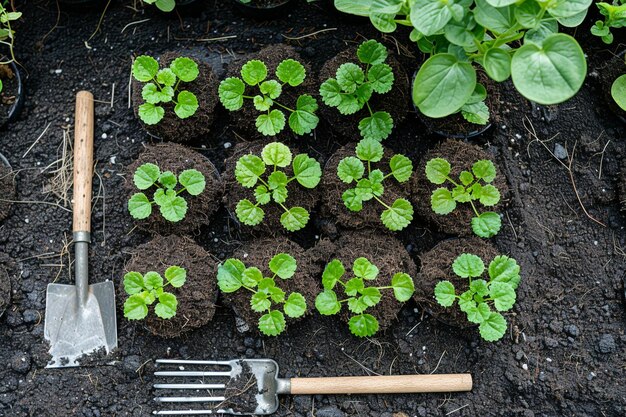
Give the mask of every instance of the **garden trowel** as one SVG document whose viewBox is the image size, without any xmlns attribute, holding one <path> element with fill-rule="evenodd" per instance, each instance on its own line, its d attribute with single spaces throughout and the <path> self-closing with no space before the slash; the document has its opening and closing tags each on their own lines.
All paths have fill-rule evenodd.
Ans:
<svg viewBox="0 0 626 417">
<path fill-rule="evenodd" d="M 117 347 L 117 333 L 114 286 L 111 281 L 88 285 L 88 252 L 90 240 L 91 204 L 93 167 L 94 113 L 94 100 L 91 92 L 79 91 L 76 97 L 76 111 L 74 149 L 73 216 L 73 235 L 75 254 L 75 285 L 50 283 L 47 288 L 44 337 L 50 344 L 49 352 L 52 357 L 47 368 L 79 366 L 78 358 L 96 351 L 109 353 Z"/>
</svg>

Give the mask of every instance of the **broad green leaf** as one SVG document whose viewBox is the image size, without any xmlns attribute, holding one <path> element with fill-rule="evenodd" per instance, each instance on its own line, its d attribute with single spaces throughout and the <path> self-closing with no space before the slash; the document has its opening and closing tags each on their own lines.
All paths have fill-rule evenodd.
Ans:
<svg viewBox="0 0 626 417">
<path fill-rule="evenodd" d="M 276 287 L 276 285 L 274 279 L 270 278 L 263 278 L 258 284 L 258 289 L 267 293 L 271 293 L 270 292 L 271 289 Z"/>
<path fill-rule="evenodd" d="M 138 111 L 139 117 L 144 123 L 148 125 L 152 125 L 156 124 L 161 121 L 164 115 L 165 111 L 162 106 L 157 106 L 151 103 L 144 103 L 139 106 Z"/>
<path fill-rule="evenodd" d="M 146 317 L 148 313 L 148 308 L 143 298 L 137 294 L 131 296 L 124 302 L 124 317 L 130 320 L 140 320 Z"/>
<path fill-rule="evenodd" d="M 395 31 L 397 27 L 397 23 L 395 21 L 395 14 L 379 13 L 370 13 L 369 17 L 372 24 L 376 29 L 383 33 L 391 33 Z"/>
<path fill-rule="evenodd" d="M 178 182 L 176 175 L 175 175 L 170 171 L 165 171 L 159 176 L 159 180 L 158 180 L 161 185 L 167 189 L 174 189 L 176 186 Z"/>
<path fill-rule="evenodd" d="M 158 166 L 152 163 L 145 163 L 138 167 L 134 174 L 133 180 L 136 187 L 141 190 L 145 190 L 151 187 L 158 179 L 160 175 L 160 170 Z"/>
<path fill-rule="evenodd" d="M 189 82 L 194 81 L 198 77 L 199 73 L 198 65 L 191 59 L 187 57 L 178 57 L 170 64 L 170 68 L 175 75 L 183 82 Z"/>
<path fill-rule="evenodd" d="M 613 83 L 611 89 L 611 93 L 612 97 L 616 103 L 622 110 L 626 111 L 626 73 L 617 78 Z"/>
<path fill-rule="evenodd" d="M 268 80 L 261 83 L 259 87 L 262 94 L 269 96 L 270 99 L 275 99 L 279 97 L 282 91 L 282 87 L 280 83 L 275 80 Z"/>
<path fill-rule="evenodd" d="M 493 261 L 489 265 L 488 271 L 492 282 L 503 282 L 508 283 L 515 289 L 517 288 L 520 281 L 520 268 L 515 259 L 502 255 L 500 255 L 495 257 Z"/>
<path fill-rule="evenodd" d="M 256 185 L 259 178 L 265 171 L 266 167 L 262 159 L 255 155 L 249 154 L 243 156 L 237 161 L 235 169 L 235 177 L 237 180 L 243 187 L 250 188 Z"/>
<path fill-rule="evenodd" d="M 379 328 L 379 324 L 376 318 L 369 314 L 362 314 L 351 317 L 348 324 L 351 332 L 353 335 L 361 337 L 368 337 L 373 335 L 377 332 Z"/>
<path fill-rule="evenodd" d="M 410 20 L 414 27 L 425 36 L 429 36 L 434 35 L 445 27 L 448 22 L 452 19 L 452 14 L 447 1 L 431 0 L 414 0 L 411 4 Z"/>
<path fill-rule="evenodd" d="M 285 296 L 286 294 L 283 290 L 278 287 L 273 287 L 269 289 L 270 298 L 271 298 L 273 302 L 278 303 L 284 303 L 285 301 Z"/>
<path fill-rule="evenodd" d="M 360 314 L 364 312 L 369 306 L 365 301 L 364 297 L 360 296 L 361 297 L 353 297 L 349 298 L 347 303 L 349 311 L 356 314 Z"/>
<path fill-rule="evenodd" d="M 461 294 L 458 301 L 460 310 L 466 313 L 473 310 L 477 308 L 477 304 L 473 297 L 474 297 L 474 293 L 470 290 L 468 290 Z"/>
<path fill-rule="evenodd" d="M 583 21 L 587 11 L 593 0 L 559 0 L 561 1 L 550 2 L 547 9 L 551 16 L 561 21 L 563 19 L 571 18 L 582 15 Z M 567 26 L 566 24 L 561 22 L 563 24 Z"/>
<path fill-rule="evenodd" d="M 163 204 L 159 204 L 160 212 L 165 219 L 172 222 L 177 222 L 181 220 L 185 217 L 188 207 L 187 203 L 184 198 L 177 196 L 170 199 L 165 200 Z M 168 190 L 167 193 L 176 193 L 172 190 Z"/>
<path fill-rule="evenodd" d="M 150 1 L 145 1 L 146 3 L 151 4 L 155 4 L 155 5 L 160 11 L 165 12 L 171 12 L 175 8 L 176 2 L 175 0 L 148 0 Z"/>
<path fill-rule="evenodd" d="M 559 29 L 558 24 L 553 18 L 541 20 L 540 24 L 536 27 L 527 31 L 524 36 L 524 44 L 533 43 L 539 46 L 541 46 L 546 38 L 551 35 L 558 32 Z"/>
<path fill-rule="evenodd" d="M 144 290 L 143 281 L 143 277 L 141 273 L 132 271 L 124 275 L 123 283 L 125 292 L 129 295 L 133 295 L 139 293 Z"/>
<path fill-rule="evenodd" d="M 252 310 L 259 313 L 270 309 L 271 305 L 268 294 L 260 291 L 253 294 L 250 300 L 250 306 Z"/>
<path fill-rule="evenodd" d="M 368 201 L 374 198 L 373 186 L 372 182 L 368 179 L 359 180 L 355 189 L 356 196 L 362 201 Z"/>
<path fill-rule="evenodd" d="M 479 200 L 482 205 L 487 206 L 493 206 L 497 204 L 500 200 L 500 193 L 496 187 L 490 184 L 482 187 L 482 191 Z"/>
<path fill-rule="evenodd" d="M 382 94 L 388 93 L 392 89 L 394 80 L 394 75 L 391 67 L 387 64 L 376 64 L 371 67 L 367 72 L 367 76 L 368 80 L 371 84 L 372 89 L 377 93 Z"/>
<path fill-rule="evenodd" d="M 363 83 L 365 79 L 365 75 L 362 69 L 357 65 L 353 63 L 343 63 L 338 69 L 336 73 L 336 80 L 342 89 L 346 93 L 354 93 L 359 85 Z"/>
<path fill-rule="evenodd" d="M 479 326 L 479 332 L 482 338 L 487 341 L 491 342 L 496 341 L 503 337 L 506 331 L 507 324 L 505 319 L 500 313 L 492 312 L 487 319 L 484 320 Z"/>
<path fill-rule="evenodd" d="M 466 48 L 467 53 L 476 50 L 475 40 L 477 35 L 473 32 L 477 31 L 476 25 L 472 13 L 467 13 L 460 22 L 453 19 L 452 18 L 444 28 L 444 36 L 450 43 Z M 479 26 L 478 30 L 483 30 Z"/>
<path fill-rule="evenodd" d="M 359 278 L 370 280 L 375 280 L 379 272 L 379 269 L 367 259 L 363 257 L 359 257 L 354 261 L 352 269 L 355 276 Z"/>
<path fill-rule="evenodd" d="M 481 297 L 483 297 L 489 293 L 489 291 L 487 283 L 484 279 L 476 279 L 471 282 L 470 286 L 470 290 L 475 293 L 479 295 Z"/>
<path fill-rule="evenodd" d="M 490 48 L 485 54 L 483 60 L 483 66 L 490 78 L 498 82 L 506 81 L 511 74 L 511 57 L 509 53 L 503 49 L 499 48 Z"/>
<path fill-rule="evenodd" d="M 310 216 L 308 212 L 304 208 L 300 207 L 293 207 L 288 210 L 281 215 L 280 221 L 284 228 L 292 232 L 299 230 L 305 227 L 308 222 Z"/>
<path fill-rule="evenodd" d="M 245 85 L 241 79 L 234 77 L 230 77 L 223 80 L 220 84 L 218 90 L 219 99 L 226 109 L 233 111 L 240 109 L 243 104 L 243 97 L 245 89 Z"/>
<path fill-rule="evenodd" d="M 491 312 L 488 304 L 483 302 L 469 308 L 466 312 L 468 320 L 472 323 L 479 324 L 490 318 Z"/>
<path fill-rule="evenodd" d="M 455 274 L 463 278 L 471 278 L 480 277 L 483 273 L 485 269 L 484 263 L 480 257 L 476 255 L 467 253 L 463 253 L 456 258 L 452 264 L 452 268 Z"/>
<path fill-rule="evenodd" d="M 356 189 L 347 189 L 342 195 L 342 200 L 344 201 L 344 205 L 350 210 L 356 212 L 361 211 L 363 207 L 362 205 L 363 201 L 361 197 L 360 193 L 357 193 Z"/>
<path fill-rule="evenodd" d="M 384 111 L 379 111 L 362 119 L 359 123 L 358 127 L 362 137 L 365 139 L 369 139 L 379 141 L 386 139 L 391 134 L 393 127 L 393 120 L 390 114 Z"/>
<path fill-rule="evenodd" d="M 258 60 L 250 60 L 242 66 L 241 71 L 241 75 L 244 82 L 250 86 L 254 86 L 260 83 L 266 79 L 267 75 L 267 67 L 262 61 Z"/>
<path fill-rule="evenodd" d="M 466 186 L 470 184 L 474 181 L 475 178 L 474 178 L 473 174 L 467 171 L 462 171 L 460 174 L 459 178 L 461 182 L 464 186 Z"/>
<path fill-rule="evenodd" d="M 265 164 L 270 166 L 274 165 L 282 168 L 286 167 L 291 163 L 292 159 L 292 154 L 289 148 L 285 145 L 279 142 L 273 142 L 266 145 L 263 149 L 261 154 L 262 160 Z"/>
<path fill-rule="evenodd" d="M 374 65 L 383 63 L 387 58 L 388 55 L 387 50 L 382 44 L 375 40 L 369 40 L 364 42 L 358 47 L 357 52 L 357 56 L 360 61 L 365 64 Z M 377 13 L 385 13 L 380 11 Z"/>
<path fill-rule="evenodd" d="M 395 200 L 391 207 L 384 210 L 381 216 L 381 221 L 390 231 L 398 231 L 403 229 L 409 225 L 413 219 L 414 210 L 410 202 L 401 198 L 396 200 Z"/>
<path fill-rule="evenodd" d="M 497 34 L 501 34 L 512 28 L 515 24 L 515 15 L 513 6 L 498 7 L 494 7 L 487 2 L 487 0 L 475 0 L 474 17 L 477 23 L 482 26 Z"/>
<path fill-rule="evenodd" d="M 187 277 L 186 269 L 178 266 L 169 266 L 165 271 L 164 275 L 166 279 L 173 287 L 178 288 L 182 286 L 186 281 L 186 275 Z"/>
<path fill-rule="evenodd" d="M 156 79 L 159 84 L 163 86 L 173 87 L 175 85 L 176 81 L 176 76 L 172 70 L 168 68 L 165 68 L 160 70 L 157 74 Z"/>
<path fill-rule="evenodd" d="M 145 194 L 141 193 L 136 193 L 129 199 L 128 204 L 128 208 L 129 212 L 133 218 L 140 220 L 149 217 L 152 211 L 152 206 Z"/>
<path fill-rule="evenodd" d="M 283 130 L 285 123 L 285 115 L 279 110 L 275 109 L 266 114 L 262 114 L 257 117 L 256 122 L 256 126 L 259 132 L 266 136 L 274 136 Z"/>
<path fill-rule="evenodd" d="M 151 81 L 157 74 L 159 69 L 159 65 L 157 61 L 153 58 L 149 56 L 143 55 L 138 57 L 134 59 L 132 71 L 134 78 L 141 82 L 146 82 Z"/>
<path fill-rule="evenodd" d="M 157 104 L 161 102 L 168 102 L 172 101 L 174 91 L 172 87 L 165 87 L 161 90 L 153 83 L 146 83 L 142 89 L 142 98 L 148 103 L 153 104 Z"/>
<path fill-rule="evenodd" d="M 540 23 L 541 19 L 544 15 L 541 5 L 535 1 L 525 1 L 515 7 L 514 12 L 517 22 L 525 28 L 532 29 L 537 27 Z"/>
<path fill-rule="evenodd" d="M 344 290 L 347 295 L 352 297 L 355 296 L 361 291 L 365 288 L 363 279 L 361 278 L 351 278 L 346 284 Z"/>
<path fill-rule="evenodd" d="M 324 289 L 328 290 L 332 290 L 345 273 L 345 269 L 341 261 L 337 259 L 334 259 L 326 265 L 322 275 L 322 282 Z"/>
<path fill-rule="evenodd" d="M 245 287 L 253 288 L 257 287 L 258 283 L 264 279 L 262 272 L 256 267 L 247 267 L 243 272 L 241 276 L 241 281 Z"/>
<path fill-rule="evenodd" d="M 499 311 L 507 311 L 512 308 L 516 301 L 516 294 L 514 289 L 509 283 L 496 281 L 497 282 L 491 282 L 489 286 L 489 294 L 493 301 L 496 309 Z"/>
<path fill-rule="evenodd" d="M 181 91 L 177 97 L 177 102 L 175 106 L 174 110 L 176 114 L 179 118 L 184 119 L 193 116 L 197 110 L 199 106 L 197 98 L 194 94 L 188 91 Z"/>
<path fill-rule="evenodd" d="M 514 4 L 519 0 L 485 0 L 492 6 L 498 8 L 498 7 L 502 7 Z"/>
<path fill-rule="evenodd" d="M 425 116 L 436 118 L 444 117 L 457 112 L 467 101 L 471 96 L 475 88 L 476 80 L 476 71 L 469 62 L 461 62 L 455 55 L 443 53 L 434 55 L 427 60 L 421 67 L 413 83 L 413 102 Z"/>
<path fill-rule="evenodd" d="M 288 179 L 285 173 L 281 171 L 274 171 L 269 175 L 268 179 L 268 183 L 270 190 L 274 190 L 279 188 L 280 187 L 284 187 L 288 184 Z"/>
<path fill-rule="evenodd" d="M 333 315 L 337 313 L 341 308 L 341 304 L 338 302 L 337 297 L 334 291 L 327 289 L 318 294 L 315 300 L 315 306 L 319 313 L 323 315 Z"/>
<path fill-rule="evenodd" d="M 268 111 L 272 106 L 273 102 L 271 98 L 259 95 L 257 95 L 253 97 L 253 104 L 255 108 L 256 109 L 262 112 Z"/>
<path fill-rule="evenodd" d="M 165 292 L 158 297 L 159 303 L 155 307 L 155 314 L 159 317 L 163 319 L 168 319 L 174 317 L 176 313 L 178 303 L 177 299 L 175 295 L 167 292 Z"/>
<path fill-rule="evenodd" d="M 297 101 L 296 107 L 296 111 L 292 112 L 288 119 L 289 125 L 293 132 L 299 135 L 307 134 L 317 127 L 319 119 L 315 112 L 318 108 L 317 101 L 312 96 L 304 94 L 300 96 Z"/>
<path fill-rule="evenodd" d="M 401 183 L 405 182 L 409 180 L 413 172 L 413 165 L 411 160 L 405 156 L 400 154 L 397 154 L 392 157 L 390 161 L 390 166 L 391 172 L 393 176 L 397 181 Z"/>
<path fill-rule="evenodd" d="M 268 204 L 269 203 L 271 199 L 271 195 L 268 189 L 265 185 L 259 185 L 259 186 L 255 188 L 255 198 L 258 203 L 262 205 Z"/>
<path fill-rule="evenodd" d="M 284 331 L 286 327 L 286 322 L 283 313 L 277 310 L 274 310 L 262 316 L 259 320 L 259 329 L 264 335 L 269 336 L 276 336 Z"/>
<path fill-rule="evenodd" d="M 365 172 L 365 168 L 363 162 L 359 159 L 355 157 L 350 156 L 342 159 L 339 163 L 337 169 L 337 174 L 340 179 L 345 183 L 349 184 L 362 178 Z"/>
<path fill-rule="evenodd" d="M 487 92 L 485 87 L 481 84 L 477 83 L 475 87 L 474 91 L 466 104 L 472 104 L 480 102 L 485 100 L 487 96 Z"/>
<path fill-rule="evenodd" d="M 273 198 L 275 202 L 283 204 L 287 200 L 288 192 L 287 188 L 284 186 L 279 186 L 273 190 L 272 193 L 272 198 Z"/>
<path fill-rule="evenodd" d="M 384 152 L 383 147 L 381 143 L 375 140 L 371 139 L 363 139 L 356 145 L 356 153 L 357 157 L 363 161 L 378 162 L 382 159 Z"/>
<path fill-rule="evenodd" d="M 190 195 L 196 196 L 200 194 L 204 191 L 206 184 L 205 178 L 203 174 L 197 170 L 193 169 L 187 169 L 180 173 L 178 179 L 180 183 L 186 190 Z"/>
<path fill-rule="evenodd" d="M 444 188 L 439 188 L 434 190 L 431 196 L 431 207 L 433 211 L 437 214 L 441 215 L 445 215 L 451 213 L 456 207 L 456 202 L 451 193 L 448 189 Z"/>
<path fill-rule="evenodd" d="M 370 12 L 374 0 L 366 0 L 362 1 L 352 0 L 334 0 L 334 5 L 336 9 L 342 12 L 359 16 L 368 16 Z"/>
<path fill-rule="evenodd" d="M 414 285 L 413 279 L 406 273 L 397 273 L 393 275 L 391 285 L 393 289 L 395 298 L 401 302 L 405 302 L 409 300 L 412 296 L 415 290 Z"/>
<path fill-rule="evenodd" d="M 484 102 L 477 102 L 479 103 L 467 104 L 461 108 L 461 112 L 464 119 L 471 123 L 482 125 L 486 125 L 489 121 L 490 116 L 489 109 Z"/>
<path fill-rule="evenodd" d="M 331 78 L 322 83 L 319 91 L 323 102 L 327 105 L 333 107 L 338 107 L 342 102 L 342 92 L 341 87 L 336 80 Z"/>
<path fill-rule="evenodd" d="M 163 279 L 159 273 L 153 271 L 149 271 L 144 275 L 143 279 L 144 283 L 144 287 L 148 290 L 158 289 L 163 287 Z"/>
<path fill-rule="evenodd" d="M 487 183 L 491 183 L 495 179 L 496 175 L 496 169 L 494 163 L 490 160 L 479 160 L 474 163 L 472 167 L 472 171 L 477 179 L 481 179 Z"/>
<path fill-rule="evenodd" d="M 309 189 L 314 188 L 319 184 L 322 172 L 319 162 L 305 154 L 299 154 L 294 158 L 292 166 L 295 178 L 298 183 L 304 187 Z"/>
<path fill-rule="evenodd" d="M 278 276 L 283 279 L 288 279 L 292 277 L 295 273 L 297 267 L 297 263 L 295 258 L 289 254 L 283 253 L 279 253 L 272 258 L 269 263 L 269 267 L 272 272 Z"/>
<path fill-rule="evenodd" d="M 353 114 L 357 112 L 363 108 L 364 103 L 359 100 L 355 94 L 342 94 L 340 99 L 340 103 L 337 107 L 339 111 L 342 115 L 349 115 Z"/>
<path fill-rule="evenodd" d="M 279 64 L 276 70 L 276 75 L 282 83 L 286 83 L 293 87 L 300 85 L 304 80 L 306 76 L 306 71 L 303 65 L 299 62 L 295 60 L 291 59 L 286 59 Z"/>
<path fill-rule="evenodd" d="M 485 238 L 489 238 L 495 236 L 499 231 L 501 227 L 501 218 L 497 213 L 493 212 L 485 212 L 476 217 L 472 218 L 471 223 L 472 229 L 476 235 Z"/>
<path fill-rule="evenodd" d="M 438 185 L 443 184 L 447 180 L 450 173 L 451 169 L 450 163 L 446 160 L 442 158 L 433 158 L 427 162 L 425 170 L 426 175 L 428 180 L 432 183 Z"/>
<path fill-rule="evenodd" d="M 246 269 L 245 265 L 238 259 L 231 258 L 226 260 L 223 264 L 218 267 L 217 279 L 220 290 L 225 293 L 231 293 L 240 289 L 243 286 L 242 275 Z"/>
<path fill-rule="evenodd" d="M 460 185 L 454 187 L 451 194 L 454 201 L 464 203 L 470 202 L 472 199 L 472 195 L 468 192 L 464 186 Z"/>
<path fill-rule="evenodd" d="M 260 208 L 248 200 L 244 199 L 239 201 L 236 207 L 235 211 L 238 219 L 243 223 L 249 226 L 255 226 L 261 223 L 264 217 L 264 211 Z"/>
<path fill-rule="evenodd" d="M 297 318 L 303 316 L 306 311 L 306 301 L 303 295 L 295 292 L 290 294 L 285 303 L 284 307 L 284 311 L 287 316 L 293 318 Z"/>
<path fill-rule="evenodd" d="M 584 82 L 587 70 L 587 66 L 584 53 L 574 38 L 565 34 L 554 34 L 547 37 L 541 46 L 531 43 L 525 44 L 516 51 L 512 60 L 512 79 L 517 90 L 528 99 L 540 104 L 548 105 L 561 103 L 576 94 Z"/>
<path fill-rule="evenodd" d="M 367 287 L 360 291 L 363 301 L 368 307 L 372 307 L 379 303 L 382 297 L 382 295 L 379 289 L 375 287 Z"/>
</svg>

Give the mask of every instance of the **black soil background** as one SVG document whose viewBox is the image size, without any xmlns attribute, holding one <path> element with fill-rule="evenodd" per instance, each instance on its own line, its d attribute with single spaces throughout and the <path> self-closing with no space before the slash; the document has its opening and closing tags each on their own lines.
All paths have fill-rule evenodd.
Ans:
<svg viewBox="0 0 626 417">
<path fill-rule="evenodd" d="M 589 60 L 589 76 L 578 96 L 560 106 L 542 107 L 525 104 L 508 83 L 500 84 L 499 102 L 504 109 L 529 108 L 529 112 L 505 111 L 497 125 L 475 142 L 500 162 L 512 190 L 512 203 L 505 209 L 502 232 L 492 241 L 500 252 L 515 257 L 523 268 L 518 301 L 509 320 L 511 332 L 499 343 L 483 343 L 474 331 L 464 335 L 431 318 L 411 301 L 401 312 L 397 324 L 372 339 L 356 339 L 333 318 L 308 318 L 290 326 L 287 337 L 265 338 L 236 332 L 233 313 L 218 305 L 213 322 L 178 339 L 166 340 L 150 335 L 147 330 L 118 316 L 120 349 L 111 366 L 46 370 L 47 348 L 42 339 L 46 284 L 72 280 L 66 243 L 71 239 L 71 215 L 69 205 L 50 191 L 65 127 L 73 125 L 74 95 L 80 88 L 93 91 L 96 98 L 96 169 L 90 265 L 92 282 L 110 279 L 119 284 L 129 255 L 150 237 L 135 229 L 126 209 L 125 169 L 151 141 L 127 104 L 131 55 L 196 50 L 214 54 L 217 64 L 277 43 L 290 43 L 317 72 L 326 60 L 369 37 L 381 37 L 368 23 L 327 12 L 321 5 L 302 2 L 286 18 L 273 22 L 254 22 L 235 13 L 230 2 L 207 1 L 195 16 L 168 19 L 151 8 L 137 14 L 122 4 L 111 4 L 96 35 L 100 14 L 58 14 L 55 1 L 18 1 L 25 22 L 17 27 L 17 56 L 27 72 L 28 96 L 22 117 L 0 134 L 0 147 L 17 172 L 18 203 L 0 226 L 0 250 L 14 260 L 17 279 L 11 303 L 0 323 L 0 416 L 148 416 L 156 407 L 152 400 L 153 360 L 159 358 L 202 358 L 267 357 L 278 359 L 284 377 L 305 376 L 472 372 L 475 386 L 469 393 L 373 396 L 284 396 L 277 416 L 389 416 L 396 411 L 411 416 L 623 416 L 626 411 L 626 336 L 622 278 L 625 273 L 625 220 L 618 207 L 617 189 L 620 163 L 626 152 L 624 125 L 607 109 L 598 79 L 599 67 L 615 52 L 587 34 L 593 18 L 589 18 L 577 31 Z M 227 258 L 242 243 L 223 207 L 194 238 L 219 261 Z M 425 135 L 426 128 L 412 113 L 385 144 L 417 161 L 442 138 Z M 220 169 L 233 144 L 251 138 L 235 136 L 224 111 L 218 107 L 211 135 L 191 143 Z M 398 235 L 414 260 L 446 236 L 437 234 L 418 218 L 411 226 Z M 312 136 L 290 141 L 324 162 L 342 140 L 323 121 Z M 412 74 L 418 54 L 408 40 L 408 32 L 402 30 L 392 35 L 399 42 L 401 64 Z M 309 229 L 295 238 L 306 249 L 325 234 L 324 229 Z M 605 226 L 587 218 L 580 203 Z M 568 170 L 570 156 L 576 194 Z M 226 36 L 232 37 L 223 41 L 206 40 Z M 566 158 L 560 162 L 547 151 Z"/>
</svg>

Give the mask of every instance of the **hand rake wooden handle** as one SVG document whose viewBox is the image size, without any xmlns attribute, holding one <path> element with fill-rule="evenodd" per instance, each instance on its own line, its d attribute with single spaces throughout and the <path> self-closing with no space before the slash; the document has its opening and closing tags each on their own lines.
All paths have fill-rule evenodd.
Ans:
<svg viewBox="0 0 626 417">
<path fill-rule="evenodd" d="M 73 228 L 73 232 L 89 232 L 91 228 L 91 208 L 93 164 L 94 124 L 94 98 L 91 92 L 85 91 L 79 91 L 76 96 L 75 121 L 74 144 L 74 159 Z"/>
<path fill-rule="evenodd" d="M 374 394 L 397 393 L 424 393 L 470 391 L 472 387 L 472 374 L 432 374 L 430 375 L 412 375 L 344 377 L 298 378 L 291 378 L 291 394 Z"/>
</svg>

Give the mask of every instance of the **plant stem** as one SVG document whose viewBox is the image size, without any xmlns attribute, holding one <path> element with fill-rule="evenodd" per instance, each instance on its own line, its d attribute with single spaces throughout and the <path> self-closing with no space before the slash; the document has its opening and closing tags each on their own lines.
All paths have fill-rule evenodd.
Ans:
<svg viewBox="0 0 626 417">
<path fill-rule="evenodd" d="M 373 197 L 381 204 L 385 207 L 390 210 L 392 210 L 392 207 L 391 207 L 385 203 L 380 199 L 376 196 L 374 195 Z"/>
</svg>

